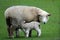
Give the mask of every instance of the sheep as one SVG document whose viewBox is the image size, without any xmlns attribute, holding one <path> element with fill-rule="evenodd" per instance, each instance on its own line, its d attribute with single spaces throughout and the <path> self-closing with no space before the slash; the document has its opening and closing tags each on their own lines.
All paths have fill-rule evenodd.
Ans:
<svg viewBox="0 0 60 40">
<path fill-rule="evenodd" d="M 39 27 L 40 23 L 35 21 L 33 21 L 29 23 L 21 22 L 22 28 L 22 30 L 23 28 L 26 34 L 26 37 L 29 37 L 29 32 L 31 29 L 35 29 L 37 31 L 38 35 L 38 38 L 41 34 L 41 29 Z"/>
<path fill-rule="evenodd" d="M 5 11 L 4 16 L 5 14 L 6 23 L 8 27 L 7 26 L 9 37 L 12 37 L 13 33 L 14 30 L 13 29 L 15 28 L 12 26 L 12 22 L 11 22 L 13 18 L 14 20 L 14 18 L 18 20 L 19 21 L 17 21 L 19 25 L 21 21 L 22 20 L 27 22 L 25 23 L 28 23 L 32 21 L 42 22 L 41 21 L 45 24 L 45 22 L 46 24 L 48 20 L 48 16 L 49 16 L 51 15 L 47 12 L 39 8 L 31 6 L 14 6 L 7 8 Z M 17 31 L 17 30 L 16 29 L 16 31 Z M 13 31 L 12 31 L 12 30 L 13 30 Z"/>
</svg>

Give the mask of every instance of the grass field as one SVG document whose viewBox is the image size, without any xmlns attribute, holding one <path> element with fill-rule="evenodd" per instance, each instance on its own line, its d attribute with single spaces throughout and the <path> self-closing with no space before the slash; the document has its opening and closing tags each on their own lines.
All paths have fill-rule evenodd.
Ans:
<svg viewBox="0 0 60 40">
<path fill-rule="evenodd" d="M 60 15 L 60 0 L 0 0 L 0 40 L 60 40 L 60 18 L 58 17 L 60 17 L 59 13 Z M 47 24 L 45 24 L 41 23 L 41 27 L 42 33 L 41 37 L 36 37 L 36 32 L 34 30 L 32 33 L 32 37 L 28 38 L 25 38 L 23 32 L 20 33 L 21 38 L 20 36 L 20 38 L 8 39 L 7 29 L 5 20 L 4 16 L 4 12 L 6 9 L 7 8 L 11 6 L 13 6 L 14 5 L 22 5 L 35 6 L 40 8 L 50 13 L 51 15 L 49 20 Z"/>
</svg>

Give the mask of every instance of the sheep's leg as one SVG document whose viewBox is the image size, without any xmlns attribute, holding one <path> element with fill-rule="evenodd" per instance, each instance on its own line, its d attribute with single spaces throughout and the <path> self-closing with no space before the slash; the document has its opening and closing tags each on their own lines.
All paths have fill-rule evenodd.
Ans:
<svg viewBox="0 0 60 40">
<path fill-rule="evenodd" d="M 6 18 L 6 23 L 8 27 L 7 29 L 8 31 L 9 38 L 13 38 L 13 28 L 11 22 L 11 17 L 7 17 L 9 18 Z"/>
<path fill-rule="evenodd" d="M 42 35 L 41 34 L 41 29 L 38 29 L 37 32 L 38 32 L 38 36 Z"/>
<path fill-rule="evenodd" d="M 17 28 L 15 29 L 16 35 L 16 37 L 19 37 L 19 29 Z"/>
<path fill-rule="evenodd" d="M 14 30 L 12 26 L 7 28 L 9 29 L 8 30 L 9 38 L 14 38 L 13 34 Z"/>
<path fill-rule="evenodd" d="M 31 34 L 32 30 L 30 30 L 29 33 L 29 37 L 31 37 Z"/>
<path fill-rule="evenodd" d="M 29 30 L 26 30 L 26 37 L 29 37 Z"/>
<path fill-rule="evenodd" d="M 36 29 L 38 37 L 41 35 L 41 29 L 37 28 Z"/>
</svg>

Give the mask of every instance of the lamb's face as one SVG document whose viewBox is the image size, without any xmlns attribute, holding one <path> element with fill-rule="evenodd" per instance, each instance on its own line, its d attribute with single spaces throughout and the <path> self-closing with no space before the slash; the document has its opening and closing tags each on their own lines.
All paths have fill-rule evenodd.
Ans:
<svg viewBox="0 0 60 40">
<path fill-rule="evenodd" d="M 44 24 L 47 23 L 47 22 L 49 18 L 50 14 L 44 11 L 42 12 L 40 12 L 39 15 L 39 20 L 43 22 Z"/>
</svg>

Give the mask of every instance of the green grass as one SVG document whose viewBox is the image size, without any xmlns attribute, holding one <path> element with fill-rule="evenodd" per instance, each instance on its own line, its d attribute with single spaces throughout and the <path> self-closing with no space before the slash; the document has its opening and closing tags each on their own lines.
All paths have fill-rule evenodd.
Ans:
<svg viewBox="0 0 60 40">
<path fill-rule="evenodd" d="M 60 20 L 59 16 L 60 18 L 59 12 L 60 14 L 60 0 L 0 0 L 0 40 L 10 40 L 8 37 L 7 28 L 4 16 L 4 12 L 6 9 L 7 8 L 14 5 L 22 5 L 35 6 L 40 8 L 50 13 L 51 15 L 47 24 L 45 24 L 41 23 L 41 27 L 42 33 L 41 37 L 36 37 L 36 32 L 34 31 L 32 32 L 32 36 L 33 37 L 29 38 L 24 37 L 23 31 L 22 33 L 21 31 L 20 36 L 22 37 L 18 38 L 10 39 L 13 40 L 60 40 Z"/>
</svg>

